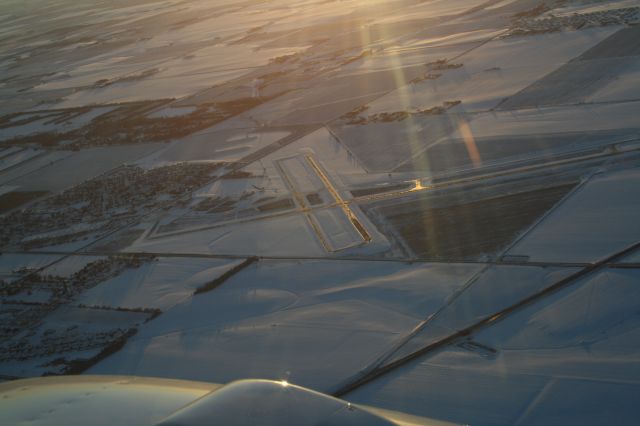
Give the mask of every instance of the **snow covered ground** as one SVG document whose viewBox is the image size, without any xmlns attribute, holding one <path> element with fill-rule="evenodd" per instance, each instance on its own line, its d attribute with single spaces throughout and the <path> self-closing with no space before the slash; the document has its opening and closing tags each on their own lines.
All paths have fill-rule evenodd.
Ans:
<svg viewBox="0 0 640 426">
<path fill-rule="evenodd" d="M 354 182 L 362 180 L 375 180 L 376 176 L 367 173 L 358 159 L 333 137 L 327 128 L 323 127 L 314 132 L 299 139 L 287 146 L 244 169 L 256 175 L 268 176 L 271 183 L 282 179 L 275 166 L 275 161 L 301 155 L 313 155 L 330 174 L 339 188 L 345 188 Z"/>
<path fill-rule="evenodd" d="M 402 334 L 407 332 L 425 316 L 434 311 L 480 267 L 476 265 L 407 265 L 403 263 L 323 261 L 292 262 L 288 261 L 260 261 L 232 278 L 215 291 L 188 298 L 143 327 L 138 335 L 119 353 L 92 368 L 89 372 L 103 374 L 128 374 L 186 378 L 222 382 L 244 377 L 259 377 L 282 379 L 326 391 L 374 359 Z"/>
<path fill-rule="evenodd" d="M 602 104 L 578 106 L 573 108 L 554 107 L 513 111 L 480 114 L 469 122 L 471 133 L 476 137 L 484 137 L 502 135 L 517 135 L 559 132 L 568 132 L 578 130 L 585 131 L 632 128 L 637 128 L 635 117 L 639 107 L 635 103 L 627 104 Z M 462 133 L 451 133 L 451 138 L 463 138 Z"/>
<path fill-rule="evenodd" d="M 138 241 L 126 250 L 132 252 L 141 252 L 197 254 L 257 255 L 281 256 L 294 255 L 312 257 L 325 255 L 325 251 L 307 221 L 300 215 L 268 218 L 257 221 L 243 222 L 208 229 L 188 230 L 168 236 L 159 236 Z"/>
<path fill-rule="evenodd" d="M 432 344 L 445 337 L 462 330 L 538 292 L 542 291 L 552 285 L 578 271 L 577 268 L 510 266 L 497 265 L 484 269 L 472 278 L 463 289 L 448 300 L 446 305 L 433 316 L 429 318 L 424 327 L 417 333 L 404 345 L 390 355 L 383 365 L 408 355 L 420 348 Z"/>
<path fill-rule="evenodd" d="M 190 0 L 132 0 L 127 3 L 61 0 L 43 6 L 38 0 L 6 0 L 0 10 L 0 226 L 0 379 L 72 372 L 169 377 L 224 383 L 245 377 L 282 380 L 332 393 L 373 372 L 380 376 L 341 395 L 349 401 L 462 424 L 635 424 L 640 412 L 634 399 L 640 388 L 638 349 L 638 250 L 587 275 L 584 268 L 640 241 L 640 84 L 638 34 L 633 1 L 437 0 L 277 0 L 266 2 Z M 140 166 L 81 196 L 93 201 L 43 208 L 29 201 L 57 194 L 124 165 Z M 136 191 L 138 179 L 171 164 L 175 168 Z M 68 242 L 54 237 L 91 229 L 100 231 Z M 93 264 L 95 282 L 77 276 Z M 47 248 L 24 244 L 48 236 Z M 51 229 L 40 229 L 33 217 L 51 221 Z M 86 220 L 101 208 L 104 214 L 89 225 Z M 116 272 L 102 263 L 127 264 Z M 545 291 L 567 281 L 560 291 Z"/>
<path fill-rule="evenodd" d="M 532 261 L 594 262 L 613 254 L 640 240 L 640 224 L 637 219 L 640 206 L 639 180 L 640 172 L 636 169 L 596 175 L 526 235 L 506 254 L 510 256 L 525 256 Z"/>
<path fill-rule="evenodd" d="M 462 100 L 462 103 L 454 111 L 467 112 L 490 110 L 495 107 L 505 98 L 517 92 L 612 34 L 620 28 L 607 27 L 585 30 L 579 34 L 561 33 L 493 40 L 455 58 L 453 62 L 463 64 L 459 69 L 431 72 L 442 75 L 435 79 L 407 85 L 370 104 L 366 114 L 423 109 L 439 105 L 446 101 Z"/>
<path fill-rule="evenodd" d="M 17 152 L 5 155 L 0 158 L 0 172 L 9 168 L 14 167 L 19 164 L 37 156 L 44 153 L 44 151 L 28 148 L 29 149 L 24 149 Z"/>
<path fill-rule="evenodd" d="M 145 264 L 141 268 L 127 270 L 123 274 L 104 282 L 83 294 L 79 302 L 86 305 L 92 305 L 131 308 L 143 307 L 148 308 L 158 308 L 164 311 L 192 296 L 196 288 L 220 276 L 227 270 L 239 263 L 239 261 L 229 260 L 186 258 L 159 258 Z"/>
<path fill-rule="evenodd" d="M 439 350 L 349 395 L 349 400 L 387 407 L 401 408 L 409 413 L 428 415 L 445 420 L 478 424 L 564 424 L 576 421 L 582 424 L 595 425 L 604 423 L 631 424 L 635 423 L 635 393 L 640 380 L 637 351 L 638 316 L 634 313 L 639 293 L 635 283 L 638 278 L 638 270 L 609 270 L 593 275 L 539 303 L 529 306 L 510 317 L 470 336 L 468 341 Z"/>
<path fill-rule="evenodd" d="M 87 149 L 79 152 L 68 152 L 64 158 L 34 170 L 16 179 L 9 181 L 13 185 L 17 186 L 22 190 L 37 190 L 60 191 L 81 183 L 108 171 L 126 162 L 131 164 L 136 160 L 164 147 L 164 144 L 142 144 L 136 145 Z M 25 167 L 31 164 L 26 162 Z"/>
<path fill-rule="evenodd" d="M 10 169 L 4 171 L 0 173 L 0 183 L 5 184 L 16 180 L 40 169 L 51 165 L 66 158 L 70 157 L 72 153 L 68 151 L 49 151 L 40 156 L 32 158 L 28 161 L 18 164 Z M 13 184 L 10 186 L 17 186 L 19 185 Z"/>
<path fill-rule="evenodd" d="M 33 271 L 42 268 L 59 259 L 62 256 L 56 255 L 39 255 L 35 254 L 31 255 L 19 254 L 13 254 L 3 253 L 0 257 L 0 279 L 7 281 L 12 281 L 23 275 L 23 271 Z"/>
<path fill-rule="evenodd" d="M 29 353 L 16 360 L 7 359 L 6 353 L 7 349 L 3 347 L 3 356 L 0 360 L 0 374 L 7 376 L 40 376 L 49 372 L 57 372 L 63 363 L 58 361 L 61 357 L 69 361 L 88 359 L 96 355 L 108 344 L 111 337 L 120 335 L 125 330 L 143 323 L 149 317 L 148 313 L 98 309 L 88 309 L 80 307 L 63 307 L 48 315 L 46 321 L 17 337 L 20 341 L 17 345 L 13 342 L 4 342 L 3 346 L 9 345 L 11 350 L 18 352 L 23 348 Z M 9 301 L 3 310 L 11 306 Z"/>
<path fill-rule="evenodd" d="M 51 132 L 55 132 L 62 133 L 78 129 L 89 123 L 94 119 L 114 109 L 110 107 L 98 107 L 89 109 L 89 111 L 78 114 L 70 114 L 67 119 L 66 113 L 60 113 L 37 115 L 31 118 L 28 114 L 24 116 L 20 115 L 14 118 L 13 121 L 26 120 L 27 122 L 6 128 L 0 130 L 0 142 L 18 137 Z"/>
<path fill-rule="evenodd" d="M 281 131 L 268 132 L 248 129 L 242 130 L 232 130 L 216 132 L 201 132 L 174 142 L 149 158 L 142 159 L 140 163 L 144 165 L 152 164 L 154 165 L 187 161 L 209 161 L 226 162 L 237 161 L 261 148 L 265 147 L 289 135 L 289 132 Z"/>
</svg>

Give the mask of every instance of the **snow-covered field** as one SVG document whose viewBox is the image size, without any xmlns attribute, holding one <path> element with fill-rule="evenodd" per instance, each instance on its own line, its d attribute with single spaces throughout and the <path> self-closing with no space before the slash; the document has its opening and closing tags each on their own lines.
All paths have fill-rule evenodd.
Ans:
<svg viewBox="0 0 640 426">
<path fill-rule="evenodd" d="M 461 68 L 443 71 L 431 71 L 442 76 L 435 79 L 407 85 L 371 103 L 366 113 L 370 114 L 409 110 L 424 109 L 439 105 L 446 101 L 461 100 L 462 102 L 454 111 L 459 112 L 470 112 L 490 110 L 495 107 L 504 99 L 522 89 L 609 36 L 619 28 L 606 27 L 586 30 L 577 35 L 569 33 L 559 33 L 494 40 L 456 58 L 453 62 L 463 64 Z"/>
<path fill-rule="evenodd" d="M 12 281 L 22 274 L 18 273 L 22 270 L 32 271 L 46 266 L 62 257 L 58 255 L 39 255 L 11 254 L 5 253 L 0 256 L 0 279 L 7 281 Z"/>
<path fill-rule="evenodd" d="M 241 272 L 215 291 L 188 298 L 142 328 L 139 335 L 120 352 L 94 367 L 89 373 L 110 374 L 127 374 L 184 378 L 221 382 L 246 377 L 261 377 L 286 380 L 326 391 L 377 357 L 393 342 L 416 325 L 424 316 L 438 309 L 446 298 L 462 285 L 480 267 L 475 265 L 407 265 L 400 263 L 369 262 L 317 261 L 298 262 L 262 261 Z"/>
<path fill-rule="evenodd" d="M 80 307 L 63 307 L 48 315 L 46 321 L 23 335 L 18 337 L 23 339 L 20 346 L 26 346 L 32 351 L 27 358 L 13 361 L 6 359 L 6 354 L 0 362 L 0 374 L 7 376 L 40 376 L 50 371 L 55 372 L 60 364 L 56 360 L 62 356 L 69 360 L 80 360 L 89 358 L 99 353 L 105 345 L 104 336 L 110 333 L 116 335 L 129 328 L 143 323 L 150 315 L 145 313 L 98 309 L 88 309 Z M 10 302 L 2 308 L 11 306 Z"/>
<path fill-rule="evenodd" d="M 103 305 L 115 307 L 134 308 L 139 307 L 158 308 L 164 311 L 191 297 L 196 288 L 218 277 L 227 270 L 236 265 L 240 261 L 228 260 L 185 258 L 158 258 L 154 261 L 148 263 L 137 269 L 131 269 L 112 279 L 104 282 L 83 294 L 79 302 L 88 305 Z"/>
<path fill-rule="evenodd" d="M 446 305 L 433 316 L 413 338 L 395 352 L 390 355 L 385 364 L 404 357 L 422 347 L 432 344 L 449 335 L 464 329 L 532 295 L 545 289 L 579 270 L 575 268 L 508 266 L 498 265 L 488 267 L 482 270 L 469 281 L 468 285 L 453 297 L 448 300 Z"/>
<path fill-rule="evenodd" d="M 14 153 L 8 153 L 0 158 L 0 171 L 13 167 L 19 164 L 37 156 L 44 152 L 39 150 L 30 148 L 28 149 L 24 149 Z"/>
<path fill-rule="evenodd" d="M 78 129 L 86 125 L 96 118 L 114 109 L 110 107 L 98 107 L 92 108 L 86 112 L 78 114 L 72 114 L 67 118 L 66 114 L 62 113 L 47 114 L 32 116 L 28 114 L 23 115 L 13 118 L 13 121 L 26 120 L 25 124 L 17 124 L 11 127 L 5 128 L 0 131 L 0 142 L 23 136 L 30 136 L 50 132 L 62 133 Z"/>
<path fill-rule="evenodd" d="M 188 231 L 169 236 L 159 236 L 138 241 L 126 250 L 133 252 L 159 252 L 191 254 L 209 254 L 252 255 L 289 256 L 293 255 L 311 257 L 325 255 L 325 251 L 315 235 L 311 227 L 302 215 L 269 218 L 258 221 L 242 222 L 214 228 Z"/>
<path fill-rule="evenodd" d="M 101 148 L 93 148 L 76 152 L 69 152 L 66 158 L 38 168 L 16 179 L 9 181 L 11 185 L 16 185 L 22 190 L 37 190 L 60 191 L 76 185 L 110 170 L 124 163 L 132 163 L 136 160 L 164 147 L 162 144 L 142 144 L 138 145 Z M 26 162 L 25 167 L 31 164 Z"/>
<path fill-rule="evenodd" d="M 207 161 L 228 162 L 237 161 L 261 148 L 265 147 L 291 134 L 283 131 L 266 132 L 247 130 L 232 130 L 217 132 L 202 132 L 174 142 L 151 157 L 141 160 L 141 164 L 146 164 L 152 162 L 157 164 L 188 161 Z"/>
<path fill-rule="evenodd" d="M 637 128 L 638 124 L 635 118 L 640 107 L 635 103 L 619 103 L 605 104 L 583 105 L 570 108 L 554 107 L 519 110 L 515 111 L 504 111 L 480 114 L 469 122 L 471 133 L 476 137 L 483 137 L 505 135 L 520 135 L 542 133 L 556 133 L 576 131 L 587 131 L 617 129 Z M 450 138 L 463 138 L 463 134 L 459 131 L 451 134 Z"/>
<path fill-rule="evenodd" d="M 132 0 L 128 2 L 5 0 L 0 11 L 0 380 L 49 374 L 81 373 L 150 376 L 224 383 L 245 377 L 284 380 L 366 405 L 463 424 L 636 424 L 640 411 L 635 402 L 640 387 L 637 307 L 640 249 L 640 55 L 638 2 L 581 0 L 275 0 L 267 2 L 232 0 Z M 604 265 L 595 263 L 630 247 L 636 248 Z"/>
<path fill-rule="evenodd" d="M 376 381 L 351 394 L 352 401 L 402 409 L 414 414 L 427 413 L 441 419 L 457 422 L 472 418 L 476 424 L 564 424 L 576 422 L 591 425 L 606 423 L 633 424 L 636 412 L 635 393 L 640 380 L 636 342 L 638 330 L 637 317 L 634 313 L 639 294 L 635 284 L 638 278 L 638 270 L 606 270 L 525 309 L 511 317 L 469 337 L 469 343 L 449 346 L 396 371 L 383 380 Z"/>
<path fill-rule="evenodd" d="M 526 235 L 507 254 L 515 256 L 526 256 L 532 261 L 594 262 L 613 254 L 640 240 L 640 224 L 637 219 L 640 206 L 640 188 L 639 184 L 640 172 L 636 169 L 596 175 Z"/>
</svg>

